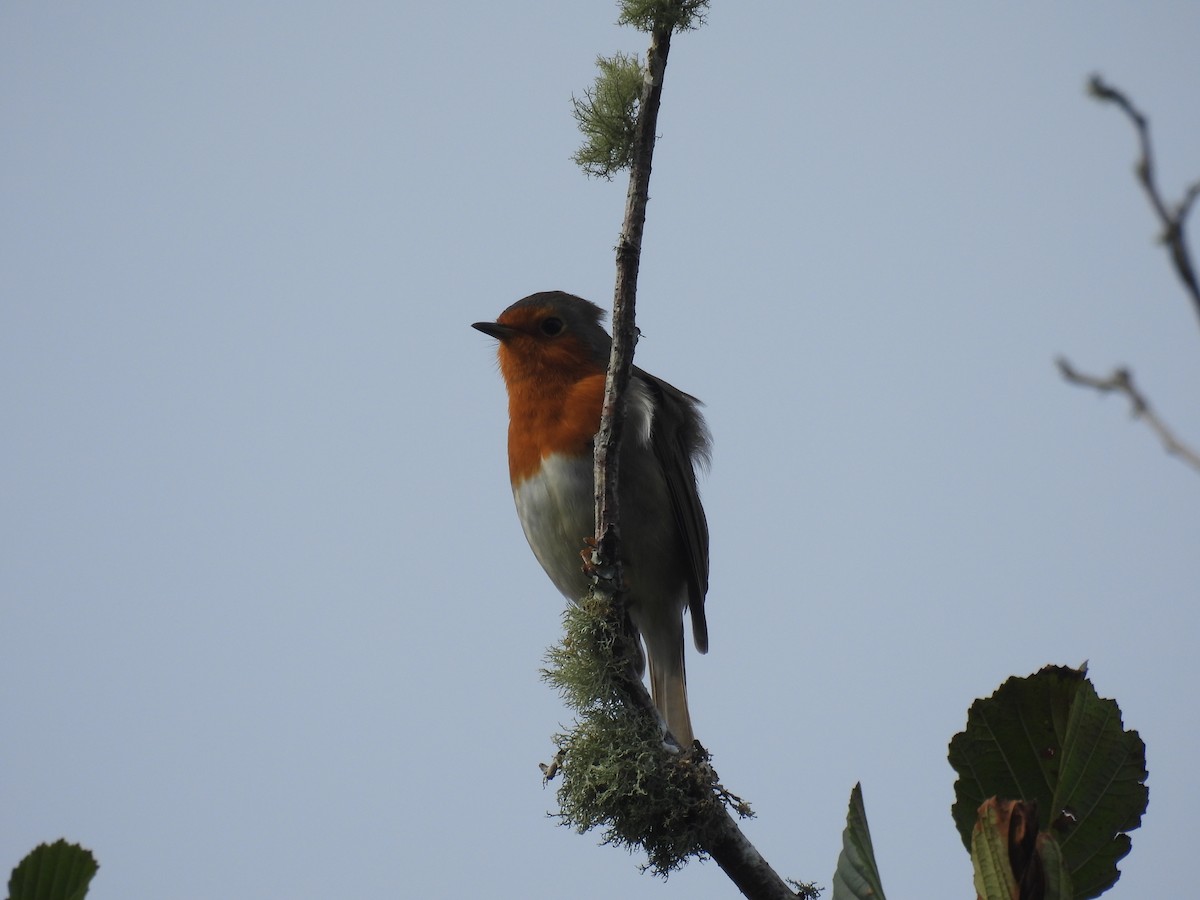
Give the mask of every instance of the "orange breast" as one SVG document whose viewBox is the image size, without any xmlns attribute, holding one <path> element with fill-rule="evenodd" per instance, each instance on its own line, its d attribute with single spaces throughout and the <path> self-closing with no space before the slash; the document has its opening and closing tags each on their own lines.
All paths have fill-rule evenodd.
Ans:
<svg viewBox="0 0 1200 900">
<path fill-rule="evenodd" d="M 548 377 L 508 383 L 510 420 L 509 433 L 509 457 L 511 482 L 516 486 L 539 470 L 543 458 L 556 453 L 573 456 L 592 455 L 594 437 L 599 425 L 603 401 L 605 374 L 601 372 L 576 379 Z"/>
</svg>

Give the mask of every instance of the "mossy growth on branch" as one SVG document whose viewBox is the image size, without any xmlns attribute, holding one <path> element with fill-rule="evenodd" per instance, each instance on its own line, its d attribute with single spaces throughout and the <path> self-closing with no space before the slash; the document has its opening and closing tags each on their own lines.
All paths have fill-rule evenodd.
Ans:
<svg viewBox="0 0 1200 900">
<path fill-rule="evenodd" d="M 629 25 L 649 33 L 657 28 L 669 28 L 674 31 L 685 31 L 695 29 L 704 23 L 704 14 L 708 7 L 710 0 L 621 0 L 620 6 L 621 12 L 618 21 L 620 25 Z"/>
<path fill-rule="evenodd" d="M 584 143 L 571 158 L 587 175 L 610 180 L 616 172 L 629 168 L 632 164 L 637 117 L 644 83 L 644 66 L 636 55 L 617 53 L 613 57 L 597 57 L 598 74 L 592 87 L 586 89 L 583 98 L 572 97 L 573 114 L 584 137 Z"/>
<path fill-rule="evenodd" d="M 703 856 L 702 839 L 705 827 L 723 803 L 724 795 L 702 749 L 680 752 L 665 745 L 662 727 L 653 713 L 632 699 L 633 676 L 628 668 L 632 650 L 624 645 L 630 640 L 620 615 L 605 598 L 592 595 L 577 605 L 569 604 L 564 615 L 565 635 L 561 642 L 548 651 L 544 678 L 558 689 L 568 705 L 578 714 L 578 722 L 570 731 L 555 736 L 559 761 L 558 818 L 581 833 L 602 827 L 602 843 L 645 850 L 649 869 L 664 877 L 692 856 Z"/>
<path fill-rule="evenodd" d="M 600 56 L 597 60 L 598 73 L 592 87 L 585 90 L 583 98 L 572 96 L 573 114 L 584 137 L 584 143 L 572 157 L 587 175 L 610 180 L 616 172 L 630 168 L 633 160 L 637 118 L 646 88 L 646 68 L 636 55 L 617 53 L 610 57 Z M 621 0 L 618 23 L 656 34 L 655 41 L 662 35 L 695 29 L 703 23 L 709 0 Z"/>
</svg>

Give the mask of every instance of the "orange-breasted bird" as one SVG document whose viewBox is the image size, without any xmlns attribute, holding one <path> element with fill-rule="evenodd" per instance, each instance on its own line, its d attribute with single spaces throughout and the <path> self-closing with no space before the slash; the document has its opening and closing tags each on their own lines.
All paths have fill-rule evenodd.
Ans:
<svg viewBox="0 0 1200 900">
<path fill-rule="evenodd" d="M 495 322 L 475 322 L 473 327 L 499 340 L 498 359 L 509 397 L 508 455 L 512 489 L 520 521 L 535 556 L 557 588 L 571 601 L 583 598 L 590 585 L 579 553 L 594 532 L 593 450 L 601 414 L 611 340 L 601 323 L 603 310 L 588 301 L 561 291 L 532 294 L 507 308 Z M 627 418 L 621 451 L 619 489 L 622 563 L 628 615 L 644 643 L 652 697 L 673 736 L 686 748 L 694 741 L 686 693 L 683 613 L 689 610 L 695 646 L 707 653 L 708 641 L 704 605 L 709 573 L 709 532 L 696 485 L 695 464 L 709 461 L 709 435 L 695 398 L 635 367 L 627 394 Z M 639 677 L 645 667 L 638 659 Z"/>
</svg>

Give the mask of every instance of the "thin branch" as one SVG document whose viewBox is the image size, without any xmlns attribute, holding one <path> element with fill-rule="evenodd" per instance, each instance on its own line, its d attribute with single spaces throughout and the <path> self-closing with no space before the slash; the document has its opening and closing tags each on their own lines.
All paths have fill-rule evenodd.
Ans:
<svg viewBox="0 0 1200 900">
<path fill-rule="evenodd" d="M 598 565 L 618 566 L 617 542 L 619 538 L 617 488 L 619 477 L 619 451 L 625 416 L 624 394 L 630 379 L 637 332 L 635 325 L 636 290 L 658 116 L 671 36 L 670 27 L 653 30 L 647 57 L 645 81 L 638 111 L 624 221 L 616 252 L 617 271 L 612 319 L 613 339 L 601 420 L 595 447 L 596 540 Z"/>
<path fill-rule="evenodd" d="M 634 322 L 637 280 L 658 114 L 671 34 L 670 27 L 653 31 L 635 129 L 625 216 L 617 252 L 617 271 L 612 322 L 613 337 L 600 424 L 595 442 L 594 459 L 595 544 L 591 559 L 593 572 L 599 579 L 598 585 L 615 598 L 623 589 L 619 542 L 619 452 L 625 424 L 626 390 L 630 380 L 637 332 Z M 628 700 L 648 713 L 656 709 L 641 679 L 630 678 Z"/>
<path fill-rule="evenodd" d="M 658 116 L 673 27 L 671 16 L 653 29 L 647 57 L 645 83 L 638 111 L 624 222 L 616 250 L 617 271 L 612 322 L 613 340 L 600 427 L 596 438 L 595 457 L 596 543 L 593 559 L 597 572 L 608 581 L 607 588 L 620 590 L 618 481 L 620 443 L 624 429 L 626 388 L 630 380 L 637 333 L 635 322 L 636 289 Z M 795 898 L 795 893 L 752 846 L 724 805 L 718 802 L 704 830 L 703 847 L 746 897 L 764 900 Z M 639 681 L 636 705 L 643 705 L 649 699 Z M 670 4 L 681 10 L 690 4 L 684 0 Z"/>
<path fill-rule="evenodd" d="M 637 333 L 635 322 L 636 290 L 658 116 L 672 29 L 664 26 L 652 32 L 641 99 L 638 105 L 624 223 L 616 251 L 617 272 L 612 319 L 612 344 L 600 424 L 596 438 L 594 455 L 595 546 L 592 558 L 595 573 L 613 594 L 623 589 L 619 548 L 619 452 L 625 424 L 626 390 L 630 380 Z M 636 706 L 652 711 L 656 708 L 640 679 L 630 679 L 630 698 Z"/>
<path fill-rule="evenodd" d="M 1200 317 L 1200 287 L 1187 244 L 1185 225 L 1188 216 L 1200 193 L 1200 180 L 1188 187 L 1179 203 L 1172 209 L 1164 200 L 1157 183 L 1155 162 L 1147 118 L 1122 91 L 1106 83 L 1097 75 L 1090 78 L 1088 89 L 1094 98 L 1117 105 L 1134 125 L 1139 141 L 1140 155 L 1135 167 L 1136 175 L 1163 229 L 1160 239 L 1168 247 L 1175 271 L 1191 299 L 1196 312 Z M 1107 378 L 1079 373 L 1065 358 L 1059 357 L 1057 365 L 1064 379 L 1070 383 L 1091 388 L 1101 393 L 1122 393 L 1130 399 L 1132 416 L 1144 420 L 1159 437 L 1168 453 L 1176 456 L 1200 472 L 1200 455 L 1177 438 L 1169 427 L 1154 412 L 1145 396 L 1138 390 L 1128 369 L 1119 367 Z"/>
<path fill-rule="evenodd" d="M 1147 117 L 1119 90 L 1106 83 L 1097 75 L 1090 79 L 1089 92 L 1099 100 L 1116 104 L 1128 117 L 1137 131 L 1140 147 L 1140 157 L 1135 166 L 1136 174 L 1162 226 L 1161 241 L 1168 247 L 1176 273 L 1189 294 L 1198 317 L 1200 317 L 1200 286 L 1188 247 L 1185 230 L 1186 219 L 1200 192 L 1200 180 L 1187 189 L 1182 200 L 1172 210 L 1164 200 L 1157 184 L 1155 163 Z"/>
<path fill-rule="evenodd" d="M 1117 368 L 1106 378 L 1085 374 L 1078 371 L 1064 357 L 1059 357 L 1056 362 L 1060 372 L 1065 380 L 1072 384 L 1091 388 L 1103 394 L 1116 393 L 1124 394 L 1130 401 L 1132 417 L 1144 420 L 1158 436 L 1169 454 L 1176 456 L 1200 472 L 1200 455 L 1176 437 L 1173 432 L 1157 415 L 1146 398 L 1134 384 L 1132 373 L 1127 368 Z"/>
</svg>

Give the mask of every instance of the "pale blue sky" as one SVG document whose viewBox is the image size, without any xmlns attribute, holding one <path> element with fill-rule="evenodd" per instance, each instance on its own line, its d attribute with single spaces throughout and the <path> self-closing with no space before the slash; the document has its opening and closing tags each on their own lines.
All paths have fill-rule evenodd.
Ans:
<svg viewBox="0 0 1200 900">
<path fill-rule="evenodd" d="M 9 867 L 38 842 L 68 836 L 98 853 L 97 900 L 366 896 L 731 898 L 736 892 L 713 864 L 693 865 L 664 884 L 636 870 L 639 860 L 556 826 L 538 768 L 566 711 L 537 674 L 562 601 L 525 547 L 506 482 L 504 396 L 489 340 L 467 327 L 533 290 L 566 289 L 608 305 L 625 184 L 587 181 L 568 160 L 577 143 L 568 99 L 590 83 L 596 54 L 644 48 L 603 3 L 4 3 L 0 9 L 0 468 L 4 473 L 0 522 L 0 865 Z M 944 900 L 970 895 L 970 868 L 949 814 L 954 778 L 945 751 L 973 699 L 1045 664 L 1090 662 L 1093 680 L 1148 742 L 1150 808 L 1112 897 L 1181 896 L 1197 803 L 1200 477 L 1168 457 L 1120 403 L 1062 385 L 1051 362 L 1059 352 L 1097 373 L 1127 363 L 1168 420 L 1200 443 L 1200 329 L 1155 240 L 1155 223 L 1131 176 L 1136 141 L 1122 116 L 1084 97 L 1086 76 L 1099 70 L 1151 114 L 1164 189 L 1173 197 L 1200 174 L 1196 3 L 714 3 L 707 27 L 675 41 L 668 72 L 641 277 L 639 364 L 706 401 L 715 463 L 701 485 L 712 528 L 711 652 L 688 669 L 695 727 L 727 785 L 755 806 L 748 834 L 783 875 L 830 884 L 851 786 L 861 779 L 887 893 Z"/>
</svg>

